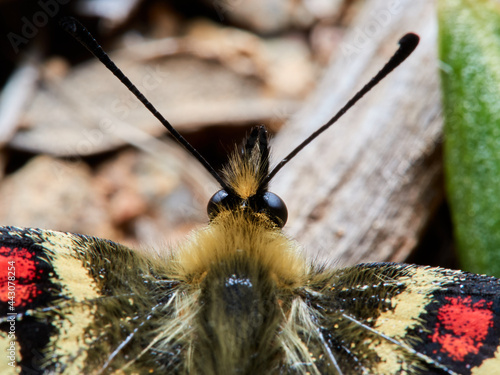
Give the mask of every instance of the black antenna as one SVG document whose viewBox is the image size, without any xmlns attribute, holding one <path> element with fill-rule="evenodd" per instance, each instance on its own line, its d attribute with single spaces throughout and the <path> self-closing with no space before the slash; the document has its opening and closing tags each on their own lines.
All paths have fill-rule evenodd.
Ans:
<svg viewBox="0 0 500 375">
<path fill-rule="evenodd" d="M 222 188 L 228 192 L 232 192 L 232 189 L 230 189 L 221 177 L 201 154 L 167 121 L 115 64 L 104 51 L 88 30 L 75 19 L 71 17 L 64 17 L 59 22 L 62 28 L 70 34 L 92 53 L 96 57 L 132 92 L 143 104 L 161 123 L 182 146 L 198 160 L 214 178 L 218 181 Z"/>
<path fill-rule="evenodd" d="M 325 124 L 315 131 L 275 166 L 262 183 L 267 184 L 275 176 L 278 171 L 303 149 L 307 145 L 337 121 L 342 116 L 359 100 L 393 70 L 403 62 L 415 49 L 419 42 L 419 38 L 416 34 L 408 33 L 399 40 L 400 47 L 382 69 L 359 91 L 346 103 L 342 109 Z"/>
</svg>

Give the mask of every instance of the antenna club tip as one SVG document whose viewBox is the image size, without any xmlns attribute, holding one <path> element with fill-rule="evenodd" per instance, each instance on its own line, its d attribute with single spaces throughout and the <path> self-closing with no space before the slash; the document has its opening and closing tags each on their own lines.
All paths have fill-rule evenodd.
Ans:
<svg viewBox="0 0 500 375">
<path fill-rule="evenodd" d="M 66 16 L 59 19 L 59 25 L 66 31 L 70 33 L 74 33 L 76 31 L 77 27 L 77 21 L 72 17 L 71 17 Z"/>
<path fill-rule="evenodd" d="M 399 44 L 403 47 L 407 48 L 411 50 L 415 49 L 419 42 L 420 38 L 417 34 L 413 33 L 407 33 L 399 40 Z"/>
</svg>

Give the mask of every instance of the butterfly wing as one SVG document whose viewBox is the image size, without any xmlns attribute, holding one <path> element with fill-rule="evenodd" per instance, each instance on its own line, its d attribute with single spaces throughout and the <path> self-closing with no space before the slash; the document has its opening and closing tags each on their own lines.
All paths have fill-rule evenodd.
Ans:
<svg viewBox="0 0 500 375">
<path fill-rule="evenodd" d="M 375 263 L 359 265 L 331 272 L 320 272 L 313 281 L 307 299 L 317 318 L 318 329 L 316 349 L 317 366 L 321 373 L 329 373 L 328 368 L 336 368 L 332 373 L 409 374 L 491 374 L 500 372 L 500 303 L 500 282 L 497 278 L 444 269 L 392 263 Z"/>
<path fill-rule="evenodd" d="M 191 324 L 182 325 L 188 316 L 174 316 L 173 311 L 179 312 L 178 283 L 163 276 L 165 260 L 154 259 L 112 242 L 80 235 L 34 229 L 2 227 L 0 231 L 0 265 L 4 271 L 0 275 L 0 341 L 9 361 L 1 365 L 1 373 L 106 373 L 117 369 L 143 373 L 150 371 L 184 372 L 183 363 L 186 346 L 181 342 L 166 342 L 162 350 L 159 342 L 175 330 L 175 338 Z M 373 263 L 331 271 L 317 271 L 292 305 L 289 327 L 300 336 L 300 342 L 291 338 L 288 347 L 303 351 L 297 358 L 308 359 L 287 368 L 298 373 L 345 374 L 493 374 L 500 366 L 500 325 L 499 282 L 496 278 L 443 269 L 400 264 Z"/>
<path fill-rule="evenodd" d="M 165 308 L 175 289 L 175 282 L 163 279 L 157 262 L 151 262 L 149 258 L 119 244 L 89 236 L 35 229 L 24 229 L 12 227 L 0 227 L 0 306 L 2 314 L 0 318 L 0 342 L 9 359 L 7 363 L 2 360 L 2 373 L 63 373 L 81 373 L 106 372 L 111 369 L 130 368 L 140 372 L 152 367 L 151 351 L 143 352 L 154 339 L 155 330 L 161 323 L 158 318 L 159 311 L 168 318 Z M 162 356 L 175 363 L 175 354 Z M 155 363 L 154 367 L 161 368 L 162 363 Z"/>
</svg>

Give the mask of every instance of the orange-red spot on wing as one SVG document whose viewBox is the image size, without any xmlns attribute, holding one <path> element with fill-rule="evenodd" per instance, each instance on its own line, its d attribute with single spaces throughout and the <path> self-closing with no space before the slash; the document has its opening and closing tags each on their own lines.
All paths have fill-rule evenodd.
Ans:
<svg viewBox="0 0 500 375">
<path fill-rule="evenodd" d="M 488 329 L 493 326 L 493 313 L 490 309 L 493 303 L 482 300 L 474 303 L 473 304 L 471 297 L 445 297 L 449 303 L 439 308 L 437 317 L 438 321 L 433 333 L 430 337 L 432 341 L 441 345 L 441 351 L 446 353 L 449 357 L 456 361 L 463 361 L 466 355 L 478 353 L 488 333 Z"/>
<path fill-rule="evenodd" d="M 23 306 L 32 301 L 37 295 L 41 293 L 37 288 L 36 282 L 37 276 L 37 264 L 33 253 L 24 248 L 13 248 L 2 246 L 0 250 L 0 301 L 5 303 L 9 301 L 15 306 Z"/>
</svg>

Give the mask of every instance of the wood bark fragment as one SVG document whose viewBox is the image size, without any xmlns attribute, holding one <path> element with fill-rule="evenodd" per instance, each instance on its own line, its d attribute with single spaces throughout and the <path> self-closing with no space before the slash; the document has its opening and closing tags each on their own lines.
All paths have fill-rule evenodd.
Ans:
<svg viewBox="0 0 500 375">
<path fill-rule="evenodd" d="M 423 231 L 443 197 L 441 154 L 441 110 L 436 49 L 437 27 L 435 19 L 434 2 L 403 0 L 398 2 L 368 1 L 346 35 L 320 85 L 305 106 L 275 139 L 274 156 L 277 161 L 326 121 L 379 70 L 397 48 L 397 40 L 409 30 L 420 35 L 421 41 L 414 54 L 363 99 L 331 129 L 310 145 L 275 178 L 272 189 L 288 203 L 289 215 L 288 233 L 295 238 L 315 257 L 346 265 L 370 261 L 404 261 L 418 242 Z"/>
</svg>

